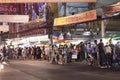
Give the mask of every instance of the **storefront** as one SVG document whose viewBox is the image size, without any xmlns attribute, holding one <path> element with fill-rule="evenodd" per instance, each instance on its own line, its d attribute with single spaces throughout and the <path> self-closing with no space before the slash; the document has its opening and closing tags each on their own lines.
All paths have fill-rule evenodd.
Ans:
<svg viewBox="0 0 120 80">
<path fill-rule="evenodd" d="M 45 45 L 49 45 L 49 40 L 48 35 L 36 35 L 38 36 L 24 37 L 18 38 L 10 39 L 6 41 L 7 45 L 12 45 L 15 47 L 29 47 L 36 46 Z M 10 43 L 11 43 L 12 44 L 10 44 Z"/>
</svg>

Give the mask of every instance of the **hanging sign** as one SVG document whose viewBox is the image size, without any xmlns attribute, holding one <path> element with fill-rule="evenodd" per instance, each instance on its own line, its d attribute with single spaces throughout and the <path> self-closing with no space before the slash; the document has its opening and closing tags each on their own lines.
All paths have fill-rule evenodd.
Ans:
<svg viewBox="0 0 120 80">
<path fill-rule="evenodd" d="M 118 12 L 120 12 L 120 2 L 116 3 L 118 4 L 114 4 L 109 6 L 103 6 L 103 10 L 104 14 L 108 14 Z"/>
<path fill-rule="evenodd" d="M 96 2 L 96 0 L 0 0 L 0 3 L 27 3 L 40 2 Z"/>
<path fill-rule="evenodd" d="M 85 12 L 78 14 L 77 14 L 70 16 L 58 18 L 55 18 L 54 22 L 54 26 L 59 26 L 66 25 L 70 24 L 81 23 L 94 20 L 96 19 L 96 10 L 93 10 Z"/>
<path fill-rule="evenodd" d="M 4 22 L 15 23 L 27 23 L 29 20 L 29 16 L 27 15 L 0 15 L 0 22 Z"/>
<path fill-rule="evenodd" d="M 0 25 L 0 31 L 6 32 L 9 31 L 9 25 Z"/>
</svg>

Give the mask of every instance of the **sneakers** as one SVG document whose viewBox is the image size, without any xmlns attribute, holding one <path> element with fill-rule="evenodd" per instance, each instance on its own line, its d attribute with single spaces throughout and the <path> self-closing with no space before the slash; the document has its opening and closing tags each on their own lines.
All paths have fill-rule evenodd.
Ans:
<svg viewBox="0 0 120 80">
<path fill-rule="evenodd" d="M 107 68 L 111 68 L 110 64 L 108 67 L 107 65 Z"/>
<path fill-rule="evenodd" d="M 6 65 L 8 63 L 6 62 L 1 62 Z"/>
<path fill-rule="evenodd" d="M 100 66 L 100 68 L 105 69 L 103 68 L 107 68 L 107 66 Z"/>
<path fill-rule="evenodd" d="M 2 64 L 0 64 L 0 70 L 4 69 L 4 65 Z"/>
</svg>

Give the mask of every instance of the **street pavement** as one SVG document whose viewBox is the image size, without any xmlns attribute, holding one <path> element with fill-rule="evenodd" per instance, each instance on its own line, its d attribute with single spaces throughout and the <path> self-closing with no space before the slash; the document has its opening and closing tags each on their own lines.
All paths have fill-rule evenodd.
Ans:
<svg viewBox="0 0 120 80">
<path fill-rule="evenodd" d="M 93 66 L 88 65 L 85 61 L 81 62 L 75 62 L 62 65 L 54 64 L 50 64 L 49 62 L 45 61 L 32 61 L 26 60 L 28 61 L 24 61 L 20 60 L 22 61 L 17 60 L 17 61 L 12 60 L 9 64 L 5 65 L 5 68 L 2 70 L 0 70 L 0 80 L 120 80 L 120 68 L 103 69 L 93 67 Z"/>
</svg>

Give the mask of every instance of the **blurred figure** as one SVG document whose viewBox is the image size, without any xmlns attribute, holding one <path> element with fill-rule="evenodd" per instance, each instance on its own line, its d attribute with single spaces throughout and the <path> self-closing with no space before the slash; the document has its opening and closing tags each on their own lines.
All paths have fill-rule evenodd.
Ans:
<svg viewBox="0 0 120 80">
<path fill-rule="evenodd" d="M 97 44 L 98 46 L 97 41 L 98 40 L 94 40 L 93 49 L 94 50 L 93 54 L 95 59 L 97 60 L 98 47 Z"/>
<path fill-rule="evenodd" d="M 93 63 L 93 58 L 94 60 L 93 56 L 93 52 L 92 54 L 93 49 L 91 44 L 89 44 L 91 43 L 87 44 L 86 49 L 87 56 L 87 60 L 91 66 Z"/>
<path fill-rule="evenodd" d="M 26 48 L 25 46 L 22 51 L 22 56 L 25 61 L 27 57 L 26 51 L 27 53 Z"/>
<path fill-rule="evenodd" d="M 4 62 L 4 56 L 1 48 L 0 53 L 0 70 L 4 69 L 3 60 Z"/>
<path fill-rule="evenodd" d="M 6 47 L 4 45 L 2 52 L 3 52 L 4 60 L 5 61 L 7 62 L 8 60 L 8 55 Z"/>
<path fill-rule="evenodd" d="M 58 63 L 57 57 L 58 51 L 58 50 L 57 46 L 53 46 L 52 50 L 50 63 Z"/>
<path fill-rule="evenodd" d="M 50 46 L 46 46 L 45 50 L 46 60 L 49 61 L 50 59 L 50 52 L 51 54 Z"/>
<path fill-rule="evenodd" d="M 31 50 L 30 54 L 31 52 L 31 59 L 34 60 L 34 47 L 32 47 Z"/>
<path fill-rule="evenodd" d="M 37 58 L 37 49 L 35 45 L 34 47 L 34 60 L 38 59 Z"/>
<path fill-rule="evenodd" d="M 80 45 L 80 61 L 83 61 L 85 58 L 85 46 L 83 42 L 81 42 Z"/>
<path fill-rule="evenodd" d="M 117 64 L 120 65 L 120 42 L 116 42 L 118 43 L 115 45 L 115 51 L 113 55 L 113 58 L 114 62 L 115 62 L 119 63 Z"/>
<path fill-rule="evenodd" d="M 112 50 L 108 43 L 107 43 L 105 47 L 105 51 L 106 59 L 106 64 L 109 69 L 112 65 L 112 59 L 111 61 L 112 55 Z"/>
<path fill-rule="evenodd" d="M 18 59 L 22 59 L 22 53 L 21 55 L 22 51 L 20 47 L 18 47 L 18 48 Z"/>
<path fill-rule="evenodd" d="M 105 66 L 105 56 L 104 43 L 103 44 L 102 39 L 100 39 L 100 43 L 98 45 L 99 59 L 99 63 L 101 68 L 104 68 Z"/>
<path fill-rule="evenodd" d="M 45 51 L 45 45 L 44 47 L 43 45 L 42 50 L 43 59 L 46 60 Z"/>
<path fill-rule="evenodd" d="M 109 40 L 109 45 L 111 48 L 111 54 L 112 58 L 111 56 L 111 60 L 113 63 L 113 56 L 115 49 L 115 47 L 113 43 L 112 44 L 112 39 Z M 111 66 L 112 66 L 112 65 L 111 64 Z"/>
<path fill-rule="evenodd" d="M 93 58 L 93 63 L 94 67 L 98 67 L 99 63 L 99 61 L 98 56 L 99 58 L 98 54 L 99 56 L 98 51 L 98 45 L 97 40 L 94 40 L 94 42 L 92 48 L 92 53 L 94 60 Z"/>
<path fill-rule="evenodd" d="M 40 47 L 37 47 L 37 59 L 40 60 L 41 59 L 41 55 L 42 51 Z"/>
<path fill-rule="evenodd" d="M 2 62 L 4 59 L 4 57 L 2 49 L 0 49 L 0 61 Z"/>
<path fill-rule="evenodd" d="M 12 50 L 13 59 L 16 59 L 17 61 L 17 51 L 16 53 L 15 49 Z"/>
</svg>

